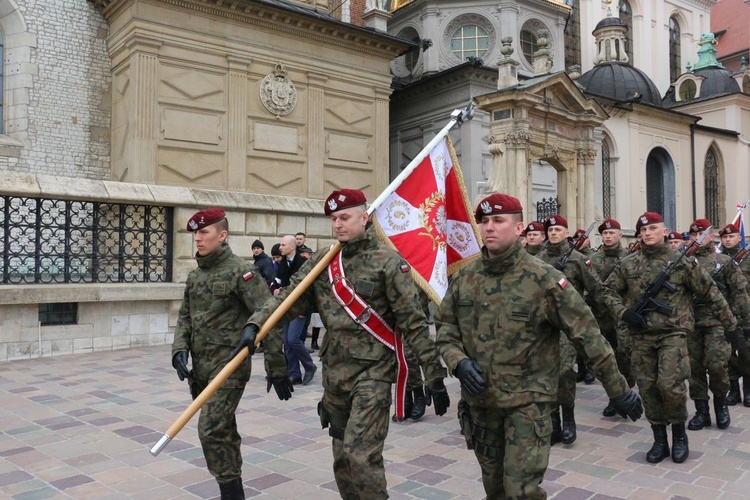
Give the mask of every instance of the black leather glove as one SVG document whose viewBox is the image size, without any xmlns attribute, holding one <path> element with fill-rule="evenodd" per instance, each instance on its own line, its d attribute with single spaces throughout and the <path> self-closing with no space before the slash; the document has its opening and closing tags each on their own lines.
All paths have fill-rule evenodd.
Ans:
<svg viewBox="0 0 750 500">
<path fill-rule="evenodd" d="M 450 406 L 450 400 L 442 377 L 434 380 L 431 384 L 426 384 L 424 390 L 427 406 L 430 406 L 434 400 L 435 406 L 435 413 L 439 416 L 444 415 Z"/>
<path fill-rule="evenodd" d="M 285 401 L 290 399 L 294 390 L 293 385 L 291 381 L 288 377 L 284 376 L 285 377 L 275 377 L 271 378 L 267 377 L 267 393 L 270 392 L 272 386 L 273 387 L 279 399 Z"/>
<path fill-rule="evenodd" d="M 253 324 L 246 324 L 241 333 L 240 341 L 229 356 L 230 361 L 233 358 L 245 347 L 249 347 L 249 355 L 252 355 L 255 351 L 255 341 L 259 328 Z"/>
<path fill-rule="evenodd" d="M 185 351 L 177 351 L 173 356 L 172 361 L 172 365 L 177 372 L 178 376 L 181 381 L 185 380 L 189 375 L 189 371 L 187 366 L 188 358 L 188 353 Z"/>
<path fill-rule="evenodd" d="M 643 328 L 647 328 L 647 324 L 644 318 L 631 309 L 626 309 L 622 316 L 622 320 L 630 325 L 639 326 Z"/>
<path fill-rule="evenodd" d="M 468 358 L 460 361 L 455 370 L 456 377 L 459 378 L 462 388 L 470 394 L 475 396 L 482 392 L 486 387 L 486 383 L 482 375 L 483 371 L 479 365 L 474 361 Z"/>
<path fill-rule="evenodd" d="M 610 399 L 610 402 L 619 415 L 624 418 L 628 417 L 633 421 L 639 420 L 643 412 L 643 408 L 641 400 L 637 393 L 631 389 L 624 394 L 616 398 Z"/>
</svg>

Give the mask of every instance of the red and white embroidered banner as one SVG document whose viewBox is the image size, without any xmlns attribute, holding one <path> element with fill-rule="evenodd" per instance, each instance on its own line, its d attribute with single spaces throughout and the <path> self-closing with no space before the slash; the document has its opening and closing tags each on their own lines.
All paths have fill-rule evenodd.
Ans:
<svg viewBox="0 0 750 500">
<path fill-rule="evenodd" d="M 456 155 L 449 138 L 446 136 L 394 192 L 375 212 L 374 216 L 380 236 L 396 249 L 412 267 L 417 282 L 434 301 L 440 302 L 448 288 L 448 276 L 479 256 L 481 247 L 479 231 L 476 225 Z"/>
</svg>

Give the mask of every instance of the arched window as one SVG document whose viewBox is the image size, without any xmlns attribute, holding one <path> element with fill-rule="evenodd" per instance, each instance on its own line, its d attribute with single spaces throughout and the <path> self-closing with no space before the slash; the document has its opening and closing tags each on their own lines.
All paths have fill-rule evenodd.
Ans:
<svg viewBox="0 0 750 500">
<path fill-rule="evenodd" d="M 695 82 L 692 80 L 686 80 L 679 86 L 679 95 L 681 101 L 686 101 L 694 99 L 696 95 L 697 89 Z"/>
<path fill-rule="evenodd" d="M 483 57 L 489 48 L 489 37 L 487 32 L 481 27 L 474 25 L 467 25 L 459 28 L 453 35 L 451 41 L 451 50 L 456 57 L 462 61 L 469 57 Z"/>
<path fill-rule="evenodd" d="M 566 22 L 564 30 L 565 36 L 565 69 L 569 69 L 571 66 L 576 65 L 580 66 L 581 62 L 580 19 L 580 0 L 573 0 L 567 3 L 572 7 Z"/>
<path fill-rule="evenodd" d="M 633 57 L 632 41 L 633 39 L 633 15 L 631 6 L 627 0 L 620 0 L 619 13 L 619 18 L 628 29 L 625 36 L 625 51 L 628 56 L 630 64 L 634 64 Z"/>
<path fill-rule="evenodd" d="M 681 69 L 680 50 L 681 46 L 680 37 L 680 27 L 675 17 L 671 17 L 669 20 L 669 59 L 670 81 L 674 81 L 681 75 Z"/>
<path fill-rule="evenodd" d="M 649 153 L 646 163 L 646 192 L 647 210 L 659 213 L 663 215 L 666 225 L 671 228 L 676 228 L 676 188 L 675 167 L 670 155 L 664 148 L 658 147 Z"/>
<path fill-rule="evenodd" d="M 717 228 L 720 222 L 719 201 L 719 169 L 716 152 L 713 147 L 708 149 L 705 157 L 704 170 L 704 190 L 706 218 Z"/>
<path fill-rule="evenodd" d="M 612 182 L 611 161 L 610 146 L 609 141 L 606 137 L 602 142 L 601 159 L 602 157 L 602 186 L 603 214 L 606 219 L 612 216 L 611 199 L 611 188 Z"/>
</svg>

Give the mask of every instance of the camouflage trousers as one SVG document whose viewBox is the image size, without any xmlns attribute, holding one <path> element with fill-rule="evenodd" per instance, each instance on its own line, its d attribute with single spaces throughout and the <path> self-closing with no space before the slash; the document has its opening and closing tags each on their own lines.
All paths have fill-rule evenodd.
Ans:
<svg viewBox="0 0 750 500">
<path fill-rule="evenodd" d="M 690 361 L 689 395 L 692 400 L 709 400 L 708 389 L 715 395 L 725 396 L 729 390 L 728 362 L 731 352 L 731 346 L 724 336 L 724 329 L 720 326 L 707 328 L 696 325 L 694 331 L 687 334 L 687 343 Z M 708 384 L 706 378 L 708 372 Z"/>
<path fill-rule="evenodd" d="M 632 341 L 629 332 L 625 329 L 618 329 L 616 330 L 602 330 L 602 334 L 609 343 L 614 352 L 618 369 L 625 378 L 630 388 L 635 385 L 635 380 L 632 373 L 631 364 Z"/>
<path fill-rule="evenodd" d="M 410 349 L 406 348 L 405 353 L 408 369 L 408 376 L 406 390 L 410 391 L 423 386 L 424 382 L 418 358 Z"/>
<path fill-rule="evenodd" d="M 334 475 L 341 497 L 346 500 L 388 498 L 383 458 L 382 454 L 389 427 L 389 414 L 391 402 L 391 383 L 372 380 L 360 380 L 350 393 L 336 394 L 326 390 L 323 397 L 323 408 L 330 419 L 330 433 L 332 437 L 333 465 Z"/>
<path fill-rule="evenodd" d="M 229 378 L 201 408 L 198 424 L 198 433 L 209 472 L 214 476 L 219 483 L 227 483 L 241 477 L 243 460 L 241 452 L 241 437 L 237 429 L 235 413 L 244 391 L 245 383 Z M 200 394 L 207 384 L 195 382 L 196 388 Z"/>
<path fill-rule="evenodd" d="M 576 351 L 573 345 L 564 334 L 560 334 L 560 372 L 557 397 L 559 405 L 572 408 L 575 404 L 576 388 L 576 373 L 573 367 L 576 361 L 577 355 Z"/>
<path fill-rule="evenodd" d="M 739 332 L 739 343 L 736 351 L 733 350 L 728 364 L 729 380 L 737 380 L 741 377 L 750 377 L 750 340 L 746 340 L 742 332 Z"/>
<path fill-rule="evenodd" d="M 549 462 L 551 426 L 551 412 L 556 403 L 534 403 L 526 406 L 508 409 L 471 407 L 470 412 L 474 431 L 472 432 L 476 457 L 482 470 L 482 481 L 488 500 L 512 498 L 537 499 L 545 499 L 548 495 L 540 486 Z"/>
<path fill-rule="evenodd" d="M 659 333 L 653 333 L 633 335 L 632 370 L 642 399 L 646 417 L 651 425 L 667 425 L 671 423 L 684 423 L 687 419 L 687 390 L 685 382 L 690 376 L 690 365 L 686 340 L 684 332 Z"/>
</svg>

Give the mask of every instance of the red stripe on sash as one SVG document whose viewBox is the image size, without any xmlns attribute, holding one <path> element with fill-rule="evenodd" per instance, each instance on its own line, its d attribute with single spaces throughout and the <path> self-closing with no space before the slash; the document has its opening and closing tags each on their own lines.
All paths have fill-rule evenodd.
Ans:
<svg viewBox="0 0 750 500">
<path fill-rule="evenodd" d="M 384 345 L 395 352 L 397 360 L 397 376 L 395 400 L 397 419 L 404 420 L 406 384 L 408 376 L 408 370 L 402 340 L 378 313 L 365 301 L 357 294 L 353 286 L 345 277 L 341 251 L 333 259 L 328 267 L 329 278 L 334 296 L 337 301 L 352 319 L 361 327 Z"/>
</svg>

